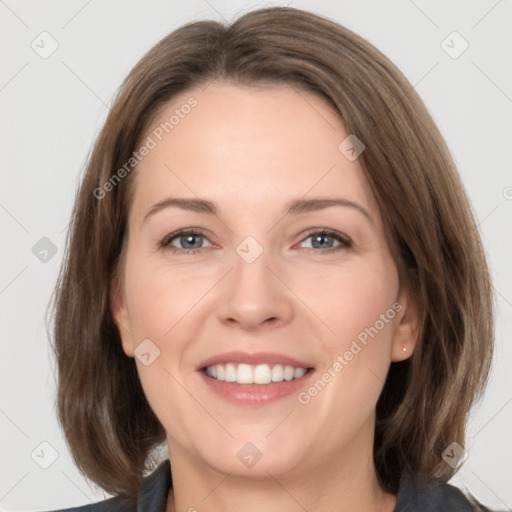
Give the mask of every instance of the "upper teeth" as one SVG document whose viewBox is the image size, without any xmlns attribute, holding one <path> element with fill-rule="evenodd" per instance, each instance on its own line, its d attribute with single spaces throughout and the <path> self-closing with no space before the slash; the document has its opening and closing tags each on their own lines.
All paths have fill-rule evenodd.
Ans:
<svg viewBox="0 0 512 512">
<path fill-rule="evenodd" d="M 210 377 L 219 380 L 229 382 L 236 382 L 240 384 L 268 384 L 272 382 L 280 382 L 284 380 L 288 381 L 300 378 L 306 374 L 307 369 L 303 368 L 296 368 L 287 365 L 277 364 L 272 367 L 266 364 L 261 364 L 253 366 L 246 364 L 240 364 L 236 367 L 234 363 L 212 365 L 206 368 L 206 374 Z"/>
</svg>

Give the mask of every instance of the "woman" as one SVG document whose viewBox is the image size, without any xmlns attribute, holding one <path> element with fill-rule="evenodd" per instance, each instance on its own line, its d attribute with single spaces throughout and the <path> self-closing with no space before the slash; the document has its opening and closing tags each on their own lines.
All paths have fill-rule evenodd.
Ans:
<svg viewBox="0 0 512 512">
<path fill-rule="evenodd" d="M 54 342 L 59 375 L 58 414 L 75 462 L 86 476 L 116 497 L 79 510 L 229 511 L 266 509 L 324 511 L 487 510 L 447 482 L 459 468 L 464 454 L 466 416 L 484 388 L 493 354 L 492 298 L 488 269 L 468 201 L 444 141 L 413 87 L 389 60 L 363 39 L 330 20 L 293 8 L 269 8 L 247 13 L 228 27 L 212 21 L 194 22 L 168 35 L 140 61 L 125 80 L 92 153 L 74 208 L 67 255 L 56 290 Z M 155 467 L 154 449 L 165 442 L 169 458 L 143 480 L 144 472 Z"/>
</svg>

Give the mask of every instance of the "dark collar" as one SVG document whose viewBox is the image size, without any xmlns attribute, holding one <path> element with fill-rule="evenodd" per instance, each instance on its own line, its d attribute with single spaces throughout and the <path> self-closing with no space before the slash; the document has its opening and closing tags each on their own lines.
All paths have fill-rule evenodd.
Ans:
<svg viewBox="0 0 512 512">
<path fill-rule="evenodd" d="M 158 466 L 151 474 L 144 478 L 139 494 L 137 512 L 165 512 L 167 503 L 168 494 L 172 485 L 172 481 L 170 465 L 170 460 L 166 459 L 158 465 Z"/>
<path fill-rule="evenodd" d="M 400 487 L 397 499 L 397 504 L 394 512 L 473 512 L 479 510 L 483 512 L 491 512 L 471 497 L 473 503 L 456 487 L 441 481 L 433 481 L 423 484 L 415 484 L 408 474 L 404 474 L 400 481 Z"/>
</svg>

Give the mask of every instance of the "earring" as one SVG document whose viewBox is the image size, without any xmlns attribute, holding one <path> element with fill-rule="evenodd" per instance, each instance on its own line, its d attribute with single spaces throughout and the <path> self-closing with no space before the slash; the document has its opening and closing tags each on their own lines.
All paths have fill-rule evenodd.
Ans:
<svg viewBox="0 0 512 512">
<path fill-rule="evenodd" d="M 406 346 L 405 348 L 404 346 L 402 349 L 403 352 L 406 352 L 407 350 Z"/>
</svg>

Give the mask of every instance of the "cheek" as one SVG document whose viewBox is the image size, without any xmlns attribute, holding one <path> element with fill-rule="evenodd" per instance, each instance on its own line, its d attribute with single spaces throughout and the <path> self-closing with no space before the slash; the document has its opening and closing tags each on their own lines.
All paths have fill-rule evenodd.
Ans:
<svg viewBox="0 0 512 512">
<path fill-rule="evenodd" d="M 392 306 L 397 298 L 399 289 L 398 275 L 394 264 L 388 257 L 371 261 L 358 262 L 331 273 L 319 282 L 325 282 L 324 286 L 312 285 L 305 291 L 311 300 L 312 308 L 325 322 L 334 333 L 326 338 L 339 348 L 343 348 L 359 335 L 376 324 L 381 338 L 390 338 L 391 333 L 390 322 L 386 322 L 395 316 Z M 385 315 L 384 325 L 380 315 Z"/>
<path fill-rule="evenodd" d="M 186 423 L 187 417 L 183 415 L 185 423 L 173 417 L 171 412 L 176 409 L 186 411 L 189 398 L 179 383 L 183 380 L 179 368 L 187 348 L 188 336 L 194 327 L 190 322 L 192 308 L 206 291 L 201 289 L 201 282 L 207 290 L 208 281 L 186 279 L 184 274 L 163 266 L 156 266 L 139 255 L 137 261 L 132 260 L 126 280 L 126 291 L 134 347 L 148 338 L 152 343 L 150 350 L 152 361 L 148 366 L 136 355 L 136 364 L 141 384 L 150 405 L 162 424 L 168 429 L 171 424 L 173 430 L 188 432 L 191 426 Z M 153 360 L 153 353 L 157 355 Z"/>
<path fill-rule="evenodd" d="M 171 397 L 178 402 L 183 393 L 174 377 L 181 380 L 181 368 L 184 364 L 189 369 L 192 363 L 186 359 L 190 343 L 195 337 L 196 332 L 202 324 L 196 321 L 196 316 L 201 310 L 201 301 L 218 278 L 206 269 L 193 275 L 161 264 L 156 265 L 152 262 L 137 255 L 127 267 L 126 290 L 133 343 L 135 348 L 144 340 L 149 339 L 155 345 L 154 352 L 159 356 L 148 366 L 144 365 L 142 360 L 136 359 L 139 376 L 147 397 L 156 412 L 162 410 L 162 404 Z"/>
<path fill-rule="evenodd" d="M 323 351 L 327 356 L 315 382 L 299 396 L 299 402 L 311 408 L 312 416 L 327 416 L 331 418 L 329 431 L 333 438 L 339 435 L 339 425 L 343 424 L 346 432 L 356 432 L 372 413 L 382 389 L 389 367 L 399 284 L 396 270 L 392 261 L 382 260 L 370 265 L 354 266 L 331 276 L 329 286 L 308 296 L 316 298 L 316 306 L 321 312 L 320 316 L 334 333 L 325 336 L 321 339 Z"/>
<path fill-rule="evenodd" d="M 191 276 L 175 268 L 170 269 L 163 265 L 158 266 L 152 265 L 148 262 L 142 262 L 132 265 L 126 286 L 131 325 L 133 330 L 134 338 L 153 338 L 162 342 L 171 337 L 176 326 L 192 311 L 195 306 L 211 287 L 213 277 L 206 275 L 197 275 Z"/>
</svg>

